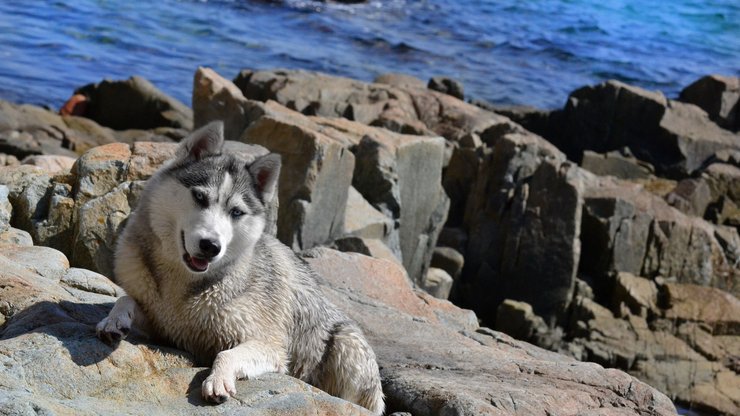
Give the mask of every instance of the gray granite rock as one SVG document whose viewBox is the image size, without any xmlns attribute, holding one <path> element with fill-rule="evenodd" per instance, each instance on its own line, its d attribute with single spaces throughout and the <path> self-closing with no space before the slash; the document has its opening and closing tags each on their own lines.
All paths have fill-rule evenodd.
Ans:
<svg viewBox="0 0 740 416">
<path fill-rule="evenodd" d="M 719 125 L 724 128 L 735 131 L 740 131 L 740 78 L 715 75 L 707 75 L 697 80 L 682 90 L 679 97 L 681 101 L 694 104 L 700 107 L 708 113 L 709 117 Z"/>
</svg>

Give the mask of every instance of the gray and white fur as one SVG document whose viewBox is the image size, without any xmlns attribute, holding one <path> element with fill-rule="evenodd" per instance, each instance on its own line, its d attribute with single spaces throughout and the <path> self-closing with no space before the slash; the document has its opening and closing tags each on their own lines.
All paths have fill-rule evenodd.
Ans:
<svg viewBox="0 0 740 416">
<path fill-rule="evenodd" d="M 158 334 L 194 355 L 199 363 L 212 364 L 212 371 L 201 386 L 204 399 L 220 403 L 235 393 L 235 379 L 255 377 L 266 372 L 287 373 L 336 396 L 358 404 L 377 414 L 383 414 L 384 404 L 379 372 L 374 353 L 358 326 L 325 298 L 318 288 L 314 272 L 284 244 L 263 232 L 266 225 L 266 207 L 275 195 L 280 168 L 280 156 L 271 154 L 251 160 L 232 154 L 220 154 L 223 143 L 223 125 L 216 121 L 196 131 L 179 145 L 174 159 L 155 173 L 149 181 L 118 242 L 114 267 L 116 281 L 128 294 L 118 299 L 110 313 L 97 327 L 98 337 L 112 345 L 126 336 L 132 326 Z"/>
</svg>

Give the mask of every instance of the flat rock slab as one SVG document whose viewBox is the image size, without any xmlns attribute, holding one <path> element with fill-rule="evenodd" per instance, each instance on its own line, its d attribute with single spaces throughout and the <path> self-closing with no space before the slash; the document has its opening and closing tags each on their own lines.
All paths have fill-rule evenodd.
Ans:
<svg viewBox="0 0 740 416">
<path fill-rule="evenodd" d="M 414 290 L 396 275 L 404 271 L 394 263 L 322 248 L 311 251 L 307 260 L 328 282 L 324 293 L 363 327 L 378 356 L 389 412 L 404 411 L 417 415 L 477 415 L 618 414 L 672 415 L 676 412 L 669 399 L 661 393 L 621 371 L 604 368 L 596 364 L 579 362 L 558 354 L 549 352 L 485 328 L 474 330 L 438 318 L 461 310 L 444 301 L 418 302 Z M 393 287 L 393 296 L 380 295 L 381 288 Z M 351 271 L 342 267 L 349 263 L 356 264 Z M 365 282 L 355 286 L 353 282 Z"/>
</svg>

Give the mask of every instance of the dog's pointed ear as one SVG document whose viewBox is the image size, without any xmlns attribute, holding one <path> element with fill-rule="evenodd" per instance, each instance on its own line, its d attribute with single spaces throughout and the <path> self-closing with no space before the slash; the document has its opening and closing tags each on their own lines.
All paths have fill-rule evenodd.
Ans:
<svg viewBox="0 0 740 416">
<path fill-rule="evenodd" d="M 257 158 L 248 167 L 250 173 L 253 176 L 256 188 L 261 195 L 263 201 L 267 202 L 272 200 L 276 193 L 281 166 L 281 158 L 279 154 L 272 153 Z"/>
<path fill-rule="evenodd" d="M 214 121 L 193 132 L 188 136 L 182 140 L 176 151 L 176 159 L 179 160 L 191 159 L 198 160 L 208 155 L 216 154 L 220 153 L 224 142 L 223 121 Z"/>
</svg>

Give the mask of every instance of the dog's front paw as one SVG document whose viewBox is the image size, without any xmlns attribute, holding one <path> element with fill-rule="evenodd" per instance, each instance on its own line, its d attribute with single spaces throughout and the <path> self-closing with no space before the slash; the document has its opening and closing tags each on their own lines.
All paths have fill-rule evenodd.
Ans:
<svg viewBox="0 0 740 416">
<path fill-rule="evenodd" d="M 132 323 L 130 316 L 126 315 L 122 316 L 108 316 L 99 322 L 96 327 L 96 335 L 105 343 L 112 346 L 118 343 L 128 335 L 130 331 Z"/>
<path fill-rule="evenodd" d="M 218 371 L 212 371 L 211 373 L 202 384 L 202 393 L 205 400 L 216 403 L 223 403 L 231 396 L 236 394 L 235 380 L 236 382 L 235 376 L 230 376 Z"/>
</svg>

